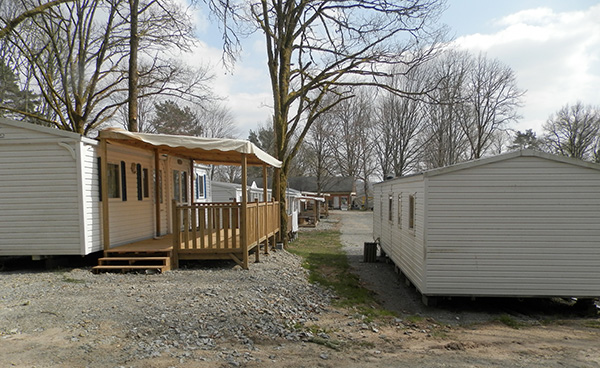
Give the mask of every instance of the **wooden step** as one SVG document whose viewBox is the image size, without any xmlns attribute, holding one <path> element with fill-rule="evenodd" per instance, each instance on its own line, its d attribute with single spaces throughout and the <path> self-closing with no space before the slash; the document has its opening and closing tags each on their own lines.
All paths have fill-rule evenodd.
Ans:
<svg viewBox="0 0 600 368">
<path fill-rule="evenodd" d="M 128 256 L 136 257 L 151 256 L 170 256 L 172 253 L 172 251 L 137 251 L 139 252 L 131 251 L 127 251 L 110 250 L 106 251 L 106 256 L 115 256 L 119 257 Z"/>
<path fill-rule="evenodd" d="M 105 264 L 109 262 L 136 262 L 134 263 L 143 262 L 148 262 L 152 261 L 159 262 L 164 265 L 170 262 L 170 257 L 156 257 L 152 256 L 134 257 L 136 256 L 128 257 L 115 257 L 109 256 L 111 257 L 103 257 L 98 259 L 99 265 Z"/>
<path fill-rule="evenodd" d="M 170 265 L 99 265 L 93 267 L 92 270 L 95 273 L 102 271 L 119 271 L 123 272 L 133 270 L 156 270 L 160 272 L 164 272 L 165 271 L 170 270 Z"/>
<path fill-rule="evenodd" d="M 100 265 L 92 267 L 92 272 L 97 273 L 101 271 L 119 271 L 123 272 L 137 270 L 155 270 L 161 272 L 167 271 L 172 268 L 168 266 L 154 265 Z"/>
</svg>

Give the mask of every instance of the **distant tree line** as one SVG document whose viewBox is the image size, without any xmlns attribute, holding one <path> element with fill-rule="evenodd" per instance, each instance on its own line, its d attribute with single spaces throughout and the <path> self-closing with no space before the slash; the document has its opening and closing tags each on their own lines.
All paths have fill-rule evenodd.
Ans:
<svg viewBox="0 0 600 368">
<path fill-rule="evenodd" d="M 600 162 L 600 108 L 578 102 L 574 105 L 566 105 L 548 118 L 540 138 L 531 128 L 524 132 L 511 130 L 510 125 L 519 119 L 518 111 L 524 92 L 518 88 L 514 72 L 507 66 L 482 54 L 477 55 L 450 50 L 393 80 L 394 87 L 414 92 L 414 97 L 400 96 L 390 92 L 381 92 L 367 86 L 353 88 L 353 97 L 342 102 L 315 120 L 301 147 L 290 171 L 289 176 L 315 176 L 320 189 L 334 176 L 352 176 L 362 182 L 399 176 L 519 149 L 534 149 L 589 161 Z M 273 154 L 273 133 L 268 123 L 250 134 L 249 139 Z"/>
</svg>

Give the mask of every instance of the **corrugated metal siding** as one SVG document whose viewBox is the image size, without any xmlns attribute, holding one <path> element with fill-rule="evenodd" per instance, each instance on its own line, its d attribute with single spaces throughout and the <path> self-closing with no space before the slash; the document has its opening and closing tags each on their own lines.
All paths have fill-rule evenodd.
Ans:
<svg viewBox="0 0 600 368">
<path fill-rule="evenodd" d="M 428 178 L 428 236 L 427 258 L 428 294 L 433 295 L 579 296 L 600 296 L 600 180 L 600 171 L 536 157 L 518 157 L 512 159 L 471 168 Z"/>
<path fill-rule="evenodd" d="M 148 168 L 151 173 L 154 166 L 154 157 L 152 152 L 114 145 L 109 145 L 108 162 L 120 165 L 121 160 L 125 162 L 125 168 L 127 191 L 127 200 L 124 201 L 120 198 L 109 198 L 109 209 L 110 239 L 112 247 L 153 237 L 154 233 L 154 217 L 155 215 L 152 192 L 152 182 L 150 186 L 150 197 L 142 200 L 138 200 L 137 191 L 137 174 L 131 170 L 132 164 L 141 164 L 143 168 Z M 168 175 L 165 179 L 170 179 Z"/>
<path fill-rule="evenodd" d="M 4 137 L 0 142 L 0 255 L 46 255 L 77 254 L 81 253 L 79 226 L 78 180 L 76 162 L 68 150 L 59 146 L 57 142 L 69 140 L 37 132 L 32 132 L 2 125 Z M 30 139 L 40 143 L 12 144 L 11 139 Z"/>
<path fill-rule="evenodd" d="M 374 237 L 379 237 L 382 248 L 392 260 L 422 293 L 426 293 L 424 249 L 425 245 L 424 226 L 425 222 L 424 211 L 424 184 L 422 176 L 413 177 L 393 180 L 380 183 L 374 186 L 375 199 L 374 208 Z M 409 229 L 409 195 L 416 195 L 415 229 Z M 398 196 L 402 192 L 402 214 L 401 218 L 402 224 L 401 229 L 398 223 Z M 392 194 L 392 221 L 389 220 L 389 198 Z"/>
</svg>

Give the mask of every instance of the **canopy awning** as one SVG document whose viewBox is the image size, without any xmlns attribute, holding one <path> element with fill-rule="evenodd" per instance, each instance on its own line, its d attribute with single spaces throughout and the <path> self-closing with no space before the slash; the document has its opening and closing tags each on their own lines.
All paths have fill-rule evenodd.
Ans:
<svg viewBox="0 0 600 368">
<path fill-rule="evenodd" d="M 110 141 L 117 141 L 123 144 L 149 149 L 154 149 L 158 148 L 161 152 L 178 156 L 209 164 L 228 165 L 241 165 L 243 154 L 247 155 L 247 165 L 259 166 L 268 165 L 277 168 L 281 168 L 281 162 L 259 148 L 251 142 L 243 140 L 220 138 L 209 138 L 186 136 L 129 132 L 118 128 L 110 128 L 100 132 L 98 138 Z"/>
</svg>

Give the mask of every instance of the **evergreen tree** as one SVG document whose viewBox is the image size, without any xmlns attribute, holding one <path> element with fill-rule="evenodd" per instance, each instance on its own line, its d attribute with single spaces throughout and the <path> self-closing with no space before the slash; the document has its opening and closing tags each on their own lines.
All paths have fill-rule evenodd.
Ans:
<svg viewBox="0 0 600 368">
<path fill-rule="evenodd" d="M 532 129 L 527 129 L 525 132 L 517 131 L 514 139 L 509 149 L 513 150 L 532 149 L 540 149 L 540 140 L 536 137 L 536 133 L 531 130 Z"/>
<path fill-rule="evenodd" d="M 203 128 L 200 123 L 199 119 L 195 112 L 188 106 L 181 108 L 173 100 L 166 100 L 168 101 L 157 103 L 155 105 L 155 116 L 151 123 L 156 132 L 160 134 L 188 135 L 195 136 L 203 136 Z"/>
<path fill-rule="evenodd" d="M 24 111 L 30 114 L 31 117 L 36 115 L 37 109 L 39 105 L 39 96 L 27 90 L 22 90 L 19 85 L 19 80 L 13 71 L 4 61 L 0 59 L 0 116 L 3 117 L 15 118 L 23 115 L 12 113 L 16 110 Z"/>
</svg>

